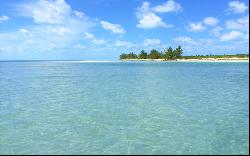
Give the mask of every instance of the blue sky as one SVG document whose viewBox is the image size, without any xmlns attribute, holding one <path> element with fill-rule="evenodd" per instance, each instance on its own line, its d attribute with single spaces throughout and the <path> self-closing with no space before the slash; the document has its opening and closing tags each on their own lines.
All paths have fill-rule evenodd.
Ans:
<svg viewBox="0 0 250 156">
<path fill-rule="evenodd" d="M 114 60 L 118 59 L 119 55 L 124 52 L 133 52 L 138 53 L 143 49 L 149 52 L 152 48 L 162 51 L 170 46 L 174 47 L 181 45 L 184 50 L 184 55 L 192 55 L 249 53 L 249 2 L 245 0 L 147 0 L 75 0 L 1 0 L 0 3 L 0 60 L 71 60 Z"/>
</svg>

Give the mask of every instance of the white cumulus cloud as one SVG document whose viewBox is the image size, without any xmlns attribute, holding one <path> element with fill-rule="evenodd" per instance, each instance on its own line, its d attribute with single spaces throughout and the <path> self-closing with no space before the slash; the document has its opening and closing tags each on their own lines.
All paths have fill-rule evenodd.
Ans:
<svg viewBox="0 0 250 156">
<path fill-rule="evenodd" d="M 239 13 L 243 13 L 247 11 L 248 10 L 248 6 L 243 2 L 237 1 L 231 1 L 230 3 L 229 1 L 228 7 L 229 5 L 229 9 L 228 10 L 233 12 L 234 13 L 238 14 Z"/>
<path fill-rule="evenodd" d="M 21 2 L 14 6 L 18 13 L 18 15 L 33 19 L 34 24 L 31 24 L 18 30 L 7 31 L 6 33 L 10 36 L 6 39 L 0 39 L 0 46 L 11 47 L 9 51 L 14 53 L 18 49 L 24 49 L 24 52 L 30 53 L 36 49 L 36 52 L 43 52 L 47 51 L 51 52 L 62 51 L 66 51 L 71 48 L 76 44 L 81 42 L 83 39 L 82 34 L 89 31 L 89 29 L 95 25 L 95 22 L 82 12 L 78 11 L 72 11 L 70 5 L 63 0 L 39 0 L 35 1 L 30 1 L 25 3 Z M 105 42 L 105 41 L 97 38 L 91 39 L 91 43 L 101 44 Z"/>
<path fill-rule="evenodd" d="M 63 23 L 65 19 L 71 15 L 71 7 L 63 0 L 48 1 L 42 0 L 38 0 L 40 1 L 35 1 L 30 3 L 22 4 L 18 6 L 21 11 L 21 13 L 25 16 L 33 18 L 34 22 L 39 23 L 59 24 Z"/>
<path fill-rule="evenodd" d="M 34 22 L 38 24 L 37 26 L 48 25 L 60 25 L 60 27 L 65 27 L 72 32 L 76 32 L 81 33 L 84 31 L 87 32 L 89 28 L 95 25 L 95 21 L 94 23 L 87 15 L 80 11 L 72 10 L 70 5 L 65 2 L 67 1 L 63 0 L 40 0 L 36 1 L 33 1 L 25 3 L 20 3 L 16 5 L 17 10 L 20 15 L 25 17 L 32 18 Z M 65 29 L 60 29 L 59 27 L 58 34 L 65 34 Z"/>
<path fill-rule="evenodd" d="M 230 30 L 238 30 L 248 32 L 249 30 L 249 16 L 247 16 L 236 20 L 232 20 L 226 21 L 226 28 Z"/>
<path fill-rule="evenodd" d="M 233 31 L 230 32 L 222 35 L 220 38 L 221 41 L 228 41 L 232 40 L 241 39 L 245 37 L 245 36 L 242 32 L 233 30 Z"/>
<path fill-rule="evenodd" d="M 219 22 L 220 21 L 216 18 L 212 17 L 206 17 L 203 21 L 203 23 L 210 26 L 214 26 L 218 24 Z"/>
<path fill-rule="evenodd" d="M 170 27 L 170 25 L 167 25 L 167 24 L 163 22 L 161 18 L 155 14 L 151 12 L 150 12 L 146 14 L 139 20 L 139 24 L 137 24 L 137 27 L 142 28 L 147 28 L 145 29 L 149 28 L 162 27 Z"/>
<path fill-rule="evenodd" d="M 106 41 L 105 40 L 96 38 L 93 34 L 85 32 L 87 33 L 84 34 L 84 38 L 89 41 L 95 44 L 99 44 L 98 45 L 106 43 Z"/>
<path fill-rule="evenodd" d="M 195 32 L 201 32 L 205 30 L 206 28 L 203 24 L 202 22 L 197 22 L 199 23 L 189 23 L 189 30 Z"/>
<path fill-rule="evenodd" d="M 84 18 L 85 14 L 83 12 L 74 10 L 75 11 L 73 11 L 76 16 L 80 18 Z"/>
<path fill-rule="evenodd" d="M 174 12 L 178 12 L 182 10 L 182 8 L 180 4 L 172 0 L 168 0 L 168 1 L 164 3 L 161 5 L 156 6 L 151 9 L 155 12 L 161 13 Z"/>
<path fill-rule="evenodd" d="M 118 24 L 113 24 L 106 21 L 102 21 L 100 22 L 102 27 L 106 30 L 110 30 L 112 33 L 117 34 L 124 34 L 125 32 L 124 28 Z"/>
<path fill-rule="evenodd" d="M 150 4 L 147 2 L 143 2 L 142 6 L 139 8 L 138 9 L 136 13 L 138 20 L 138 22 L 137 27 L 147 29 L 159 27 L 166 27 L 164 28 L 172 27 L 172 25 L 169 25 L 162 21 L 162 19 L 154 13 L 155 12 L 150 11 Z"/>
<path fill-rule="evenodd" d="M 216 26 L 219 22 L 220 21 L 216 18 L 212 17 L 207 17 L 202 20 L 204 21 L 199 22 L 195 22 L 197 23 L 193 22 L 189 23 L 188 30 L 194 32 L 200 32 L 204 31 L 207 27 L 208 26 Z"/>
</svg>

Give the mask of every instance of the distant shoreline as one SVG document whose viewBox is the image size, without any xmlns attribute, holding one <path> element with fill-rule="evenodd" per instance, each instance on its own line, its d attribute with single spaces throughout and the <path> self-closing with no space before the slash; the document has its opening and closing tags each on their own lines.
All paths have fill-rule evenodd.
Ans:
<svg viewBox="0 0 250 156">
<path fill-rule="evenodd" d="M 157 59 L 121 59 L 121 61 L 153 61 L 166 62 L 164 61 L 169 62 L 249 62 L 249 58 L 203 58 L 199 59 L 179 59 L 173 60 Z"/>
<path fill-rule="evenodd" d="M 137 62 L 135 61 L 142 62 L 249 62 L 249 58 L 202 58 L 200 59 L 178 59 L 174 60 L 156 59 L 128 59 L 110 60 L 0 60 L 0 62 L 71 62 L 94 63 L 101 63 L 118 62 L 123 62 L 130 61 Z"/>
</svg>

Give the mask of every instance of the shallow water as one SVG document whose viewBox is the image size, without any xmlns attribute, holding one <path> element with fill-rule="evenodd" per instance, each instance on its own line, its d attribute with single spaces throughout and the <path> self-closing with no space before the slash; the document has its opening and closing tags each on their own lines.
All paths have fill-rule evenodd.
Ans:
<svg viewBox="0 0 250 156">
<path fill-rule="evenodd" d="M 249 148 L 249 123 L 249 72 L 248 63 L 232 63 L 210 62 L 206 63 L 176 62 L 74 62 L 33 61 L 35 62 L 0 62 L 0 154 L 248 154 Z"/>
</svg>

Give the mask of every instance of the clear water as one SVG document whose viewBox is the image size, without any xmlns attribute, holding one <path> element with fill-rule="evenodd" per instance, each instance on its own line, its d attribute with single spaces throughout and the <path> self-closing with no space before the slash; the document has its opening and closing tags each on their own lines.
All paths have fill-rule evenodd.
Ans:
<svg viewBox="0 0 250 156">
<path fill-rule="evenodd" d="M 249 63 L 216 63 L 136 62 L 90 63 L 72 62 L 0 62 L 0 154 L 249 154 L 249 96 Z"/>
</svg>

